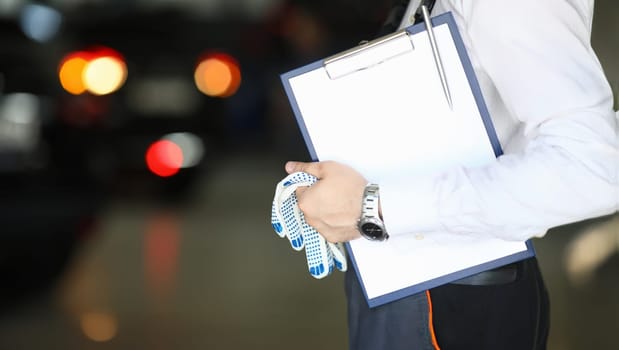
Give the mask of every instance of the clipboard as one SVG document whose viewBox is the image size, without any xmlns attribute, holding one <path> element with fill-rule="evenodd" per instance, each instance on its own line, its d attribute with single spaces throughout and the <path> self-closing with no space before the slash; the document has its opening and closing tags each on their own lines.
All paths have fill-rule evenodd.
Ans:
<svg viewBox="0 0 619 350">
<path fill-rule="evenodd" d="M 437 73 L 429 35 L 423 22 L 330 57 L 281 74 L 281 80 L 312 160 L 335 160 L 349 165 L 359 171 L 371 182 L 380 183 L 394 174 L 420 176 L 436 173 L 454 166 L 477 167 L 493 162 L 502 151 L 471 63 L 452 14 L 448 12 L 432 18 L 432 32 L 442 58 L 442 64 L 451 93 L 450 100 L 446 102 L 443 82 Z M 431 234 L 411 233 L 390 238 L 387 242 L 372 242 L 360 239 L 346 243 L 347 252 L 371 308 L 491 269 L 535 256 L 531 241 L 515 242 L 494 239 L 462 240 L 453 235 L 453 241 L 434 241 Z"/>
</svg>

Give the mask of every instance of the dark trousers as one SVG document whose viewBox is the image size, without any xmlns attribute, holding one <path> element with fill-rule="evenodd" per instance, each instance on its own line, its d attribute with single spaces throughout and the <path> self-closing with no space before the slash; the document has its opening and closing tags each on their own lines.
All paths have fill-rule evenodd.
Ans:
<svg viewBox="0 0 619 350">
<path fill-rule="evenodd" d="M 549 298 L 536 259 L 532 258 L 516 264 L 518 271 L 516 281 L 504 284 L 480 286 L 449 284 L 431 290 L 436 336 L 442 350 L 472 349 L 533 350 L 545 350 L 549 327 Z"/>
<path fill-rule="evenodd" d="M 416 294 L 396 301 L 373 308 L 369 308 L 366 300 L 355 273 L 353 269 L 349 269 L 346 273 L 346 288 L 348 307 L 349 350 L 434 350 L 435 348 L 432 344 L 432 336 L 430 327 L 428 298 L 425 293 Z"/>
<path fill-rule="evenodd" d="M 549 304 L 548 295 L 536 259 L 532 258 L 515 264 L 518 270 L 515 281 L 496 285 L 473 285 L 447 284 L 430 291 L 432 306 L 432 324 L 429 320 L 428 297 L 423 293 L 412 296 L 372 309 L 368 308 L 354 271 L 347 272 L 346 281 L 346 289 L 348 300 L 350 350 L 372 349 L 376 350 L 411 349 L 432 349 L 430 330 L 432 326 L 439 346 L 441 350 L 473 349 L 478 350 L 492 349 L 511 350 L 545 350 L 549 327 Z"/>
</svg>

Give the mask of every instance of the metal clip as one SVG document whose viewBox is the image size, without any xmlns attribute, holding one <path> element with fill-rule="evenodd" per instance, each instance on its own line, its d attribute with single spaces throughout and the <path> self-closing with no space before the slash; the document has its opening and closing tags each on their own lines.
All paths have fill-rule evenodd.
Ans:
<svg viewBox="0 0 619 350">
<path fill-rule="evenodd" d="M 329 57 L 323 61 L 323 65 L 330 79 L 336 79 L 358 71 L 370 68 L 387 60 L 401 55 L 415 49 L 412 40 L 406 40 L 407 44 L 403 44 L 402 40 L 398 40 L 405 36 L 410 38 L 409 33 L 405 30 L 399 31 L 368 42 L 363 42 L 358 46 Z M 389 50 L 389 55 L 362 55 L 362 53 L 366 53 L 373 49 L 382 49 Z"/>
</svg>

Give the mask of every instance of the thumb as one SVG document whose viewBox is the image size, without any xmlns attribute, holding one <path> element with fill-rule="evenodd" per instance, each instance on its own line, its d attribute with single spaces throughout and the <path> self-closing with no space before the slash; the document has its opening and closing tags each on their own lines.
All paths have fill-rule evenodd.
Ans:
<svg viewBox="0 0 619 350">
<path fill-rule="evenodd" d="M 304 172 L 312 175 L 317 178 L 321 178 L 321 174 L 319 164 L 319 162 L 302 162 L 290 161 L 285 164 L 285 169 L 288 174 L 291 174 L 297 172 Z"/>
</svg>

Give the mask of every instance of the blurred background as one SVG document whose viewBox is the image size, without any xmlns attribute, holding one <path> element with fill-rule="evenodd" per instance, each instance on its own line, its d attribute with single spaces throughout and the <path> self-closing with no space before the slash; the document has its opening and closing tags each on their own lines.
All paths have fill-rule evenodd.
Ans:
<svg viewBox="0 0 619 350">
<path fill-rule="evenodd" d="M 342 349 L 347 347 L 342 273 L 318 282 L 305 273 L 305 258 L 272 232 L 268 217 L 275 184 L 284 176 L 283 163 L 290 159 L 309 159 L 279 80 L 279 74 L 374 37 L 388 12 L 390 0 L 291 1 L 287 0 L 0 0 L 0 349 Z M 619 216 L 615 215 L 557 228 L 535 244 L 553 303 L 550 349 L 617 349 L 619 340 Z M 593 43 L 615 92 L 619 86 L 619 3 L 612 0 L 597 0 Z"/>
</svg>

